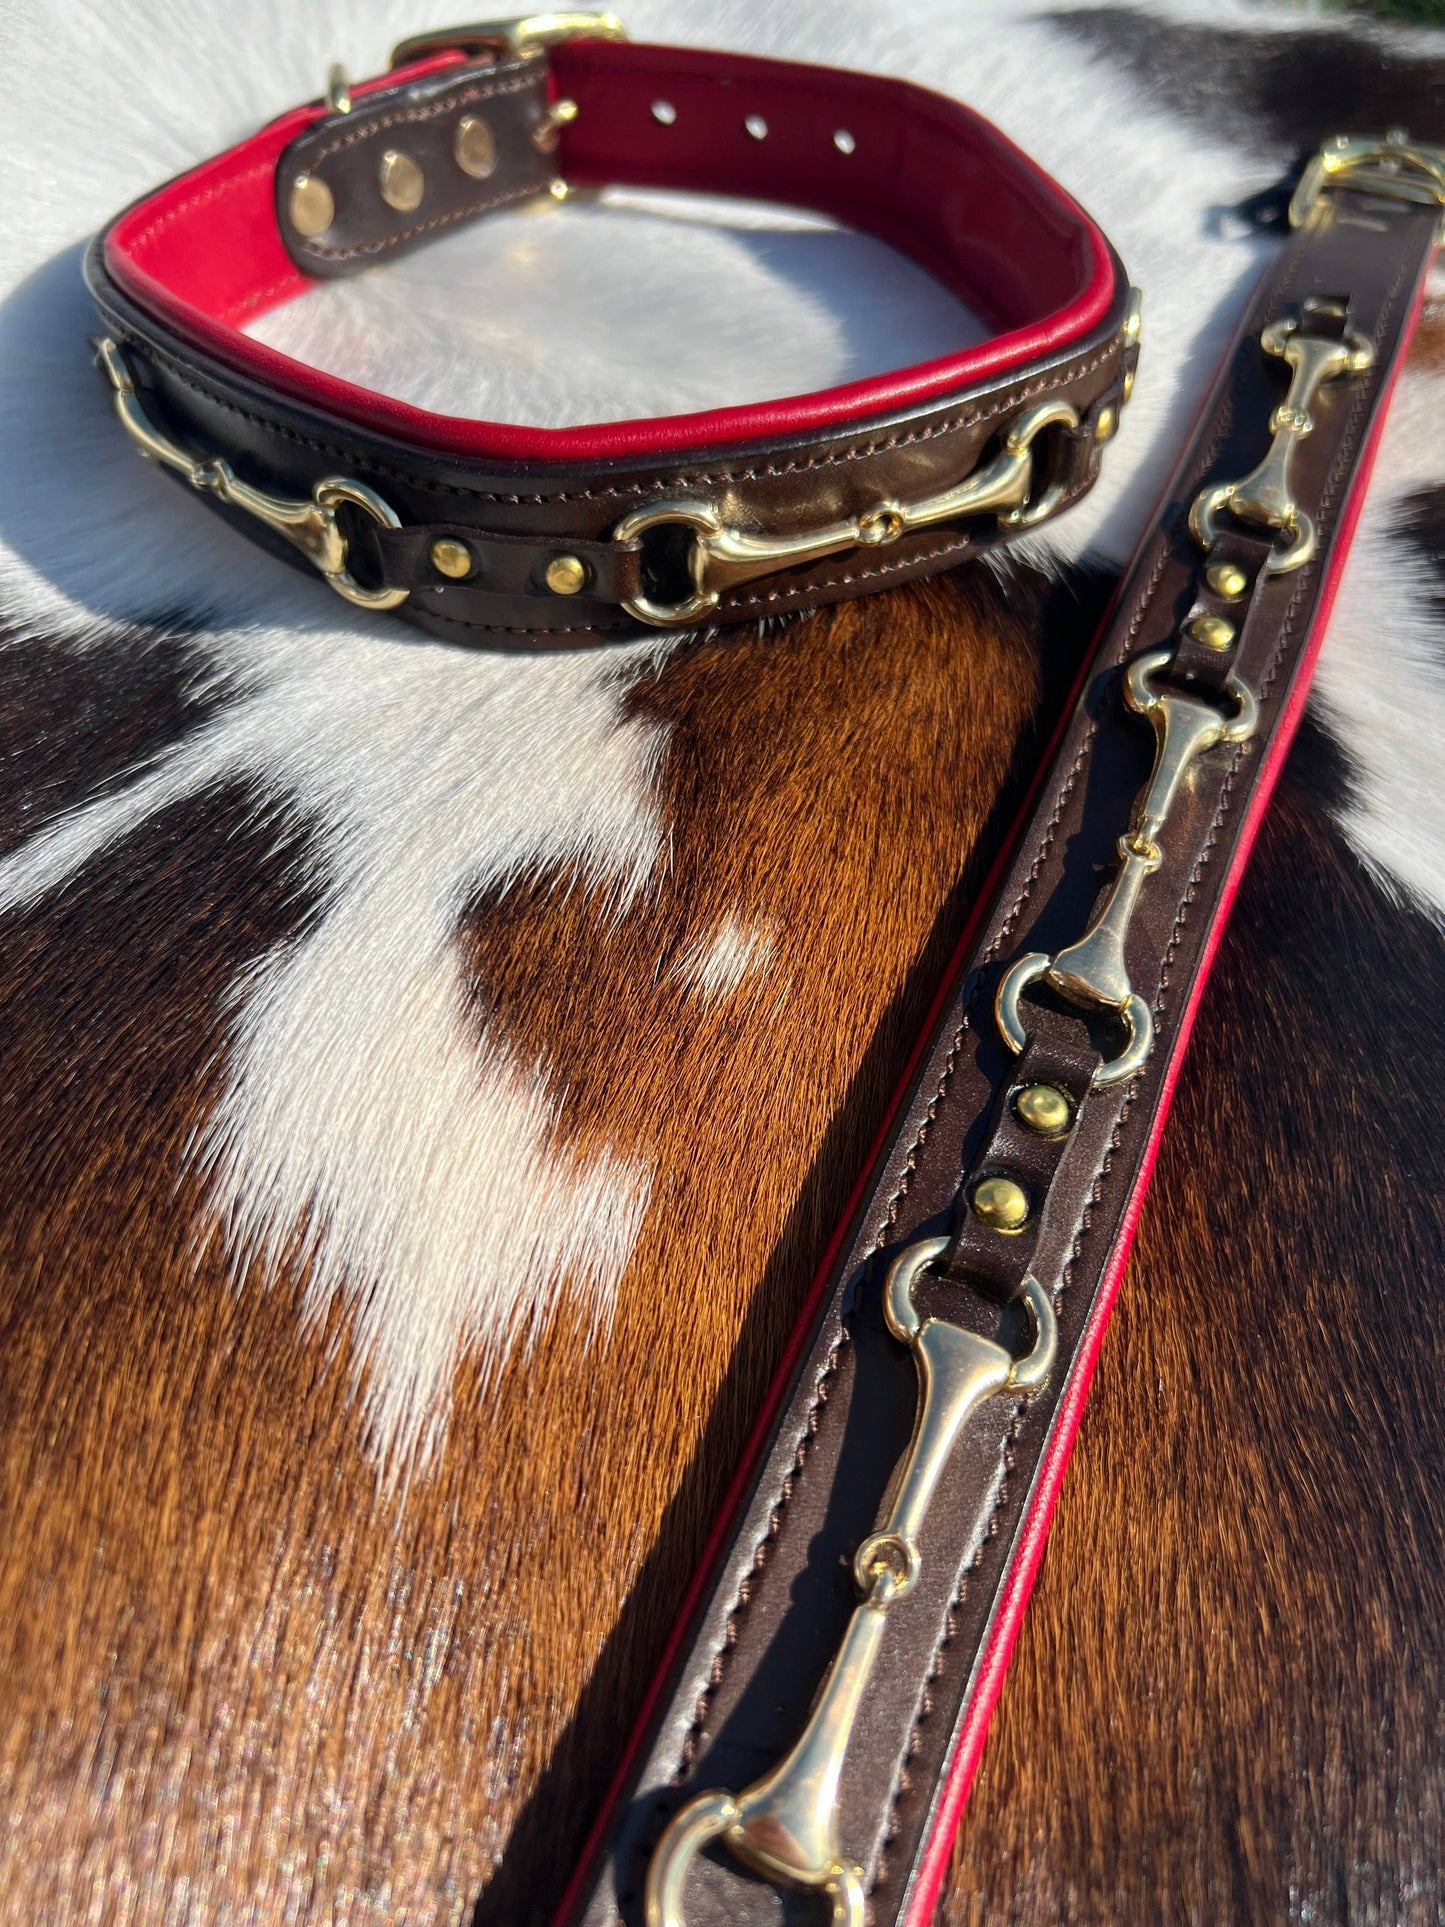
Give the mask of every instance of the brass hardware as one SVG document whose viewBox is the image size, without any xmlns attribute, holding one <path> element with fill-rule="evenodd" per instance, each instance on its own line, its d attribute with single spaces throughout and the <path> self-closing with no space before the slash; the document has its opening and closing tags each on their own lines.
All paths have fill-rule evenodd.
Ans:
<svg viewBox="0 0 1445 1927">
<path fill-rule="evenodd" d="M 433 567 L 440 573 L 452 579 L 463 579 L 472 573 L 473 561 L 471 552 L 463 542 L 450 538 L 438 538 L 430 545 L 429 556 Z"/>
<path fill-rule="evenodd" d="M 193 487 L 254 516 L 305 554 L 336 592 L 358 606 L 375 609 L 393 608 L 407 599 L 406 589 L 367 589 L 353 579 L 348 570 L 348 543 L 336 513 L 339 507 L 348 503 L 385 528 L 400 528 L 400 519 L 387 503 L 369 487 L 345 477 L 327 477 L 314 483 L 310 500 L 295 500 L 271 495 L 239 479 L 224 458 L 198 459 L 164 437 L 144 412 L 117 344 L 107 337 L 98 343 L 99 358 L 111 383 L 117 417 L 142 455 L 180 473 Z"/>
<path fill-rule="evenodd" d="M 1226 562 L 1210 563 L 1205 572 L 1206 583 L 1212 592 L 1221 597 L 1232 600 L 1242 595 L 1248 587 L 1248 578 L 1244 570 L 1234 564 Z"/>
<path fill-rule="evenodd" d="M 997 456 L 952 488 L 917 502 L 882 501 L 863 512 L 800 535 L 768 535 L 726 525 L 713 504 L 681 500 L 656 503 L 632 511 L 613 528 L 612 540 L 626 543 L 659 526 L 678 525 L 693 531 L 688 562 L 693 591 L 680 601 L 665 604 L 645 595 L 624 600 L 623 606 L 637 619 L 659 626 L 681 626 L 697 622 L 717 607 L 723 592 L 789 567 L 797 567 L 857 546 L 886 547 L 907 531 L 990 512 L 1007 528 L 1030 528 L 1052 513 L 1063 493 L 1063 483 L 1049 482 L 1036 499 L 1030 499 L 1034 480 L 1033 442 L 1051 426 L 1078 427 L 1079 415 L 1069 402 L 1057 399 L 1034 404 L 1014 421 Z"/>
<path fill-rule="evenodd" d="M 458 121 L 453 142 L 453 153 L 457 166 L 471 178 L 485 179 L 494 171 L 497 155 L 496 139 L 488 121 L 480 115 L 467 115 Z"/>
<path fill-rule="evenodd" d="M 412 213 L 421 203 L 425 186 L 424 171 L 413 157 L 399 150 L 389 149 L 383 154 L 378 171 L 379 191 L 383 200 L 397 212 Z"/>
<path fill-rule="evenodd" d="M 579 111 L 576 100 L 562 98 L 552 102 L 530 136 L 534 145 L 540 152 L 549 153 L 556 149 L 562 127 L 571 124 L 577 117 Z"/>
<path fill-rule="evenodd" d="M 1289 204 L 1289 223 L 1293 228 L 1304 224 L 1327 188 L 1342 187 L 1412 203 L 1445 207 L 1445 149 L 1411 142 L 1404 129 L 1393 129 L 1381 140 L 1376 137 L 1339 135 L 1326 142 L 1305 167 Z"/>
<path fill-rule="evenodd" d="M 1238 631 L 1234 623 L 1225 618 L 1205 612 L 1190 617 L 1184 626 L 1184 634 L 1204 647 L 1222 652 L 1230 648 L 1237 638 Z"/>
<path fill-rule="evenodd" d="M 1130 664 L 1125 677 L 1125 702 L 1131 710 L 1149 719 L 1157 737 L 1153 774 L 1134 809 L 1130 830 L 1117 843 L 1121 866 L 1105 899 L 1082 938 L 1053 956 L 1032 952 L 1017 961 L 1002 978 L 994 1009 L 1003 1041 L 1018 1055 L 1026 1047 L 1027 1033 L 1019 1006 L 1023 992 L 1040 978 L 1073 1004 L 1116 1011 L 1128 1035 L 1124 1049 L 1095 1072 L 1095 1087 L 1109 1086 L 1134 1074 L 1152 1047 L 1153 1019 L 1148 1003 L 1132 989 L 1124 947 L 1144 881 L 1163 861 L 1158 841 L 1194 759 L 1221 744 L 1237 745 L 1248 739 L 1257 727 L 1258 711 L 1253 693 L 1234 676 L 1224 686 L 1235 712 L 1228 718 L 1210 703 L 1182 691 L 1154 688 L 1151 678 L 1171 664 L 1172 650 L 1148 651 Z"/>
<path fill-rule="evenodd" d="M 980 1222 L 992 1229 L 1007 1233 L 1015 1233 L 1023 1229 L 1029 1217 L 1030 1203 L 1028 1194 L 1022 1185 L 1006 1177 L 989 1177 L 976 1184 L 970 1198 L 970 1207 Z"/>
<path fill-rule="evenodd" d="M 328 68 L 325 89 L 325 105 L 329 113 L 345 114 L 351 112 L 352 100 L 349 81 L 345 67 L 339 62 L 332 62 Z"/>
<path fill-rule="evenodd" d="M 610 13 L 575 12 L 552 12 L 465 25 L 425 32 L 404 39 L 393 47 L 390 59 L 392 69 L 437 53 L 456 50 L 468 53 L 495 52 L 523 57 L 576 37 L 623 42 L 628 37 L 621 19 Z"/>
<path fill-rule="evenodd" d="M 1096 441 L 1102 443 L 1112 438 L 1118 428 L 1118 419 L 1116 411 L 1112 406 L 1106 405 L 1100 411 L 1094 424 L 1094 436 Z"/>
<path fill-rule="evenodd" d="M 313 239 L 327 230 L 334 220 L 335 206 L 332 191 L 325 182 L 315 175 L 304 173 L 294 178 L 288 198 L 287 211 L 292 225 L 304 238 Z"/>
<path fill-rule="evenodd" d="M 1065 1094 L 1050 1085 L 1038 1083 L 1022 1087 L 1015 1095 L 1013 1106 L 1016 1115 L 1026 1127 L 1040 1136 L 1057 1137 L 1069 1128 L 1072 1120 L 1072 1108 Z"/>
<path fill-rule="evenodd" d="M 1170 665 L 1171 651 L 1163 649 L 1145 653 L 1129 664 L 1125 679 L 1125 701 L 1130 710 L 1149 719 L 1156 736 L 1156 757 L 1153 772 L 1131 826 L 1131 841 L 1154 844 L 1161 835 L 1192 761 L 1220 744 L 1237 745 L 1249 739 L 1257 728 L 1258 708 L 1252 690 L 1233 675 L 1225 683 L 1225 694 L 1234 705 L 1233 717 L 1227 717 L 1198 697 L 1173 689 L 1155 690 L 1150 679 Z"/>
<path fill-rule="evenodd" d="M 1142 336 L 1142 290 L 1131 286 L 1125 320 L 1122 333 L 1127 347 L 1139 348 Z M 1124 373 L 1122 393 L 1123 402 L 1127 404 L 1131 399 L 1135 383 L 1136 369 L 1130 368 Z"/>
<path fill-rule="evenodd" d="M 1293 497 L 1291 471 L 1295 447 L 1314 427 L 1310 409 L 1323 383 L 1367 370 L 1374 358 L 1370 343 L 1350 329 L 1342 341 L 1302 333 L 1295 321 L 1286 319 L 1273 321 L 1261 331 L 1260 342 L 1267 353 L 1283 358 L 1292 370 L 1288 393 L 1270 416 L 1271 447 L 1261 462 L 1241 481 L 1205 487 L 1196 498 L 1190 510 L 1189 526 L 1197 542 L 1206 549 L 1213 545 L 1217 512 L 1227 507 L 1236 518 L 1287 537 L 1286 547 L 1275 550 L 1266 566 L 1270 573 L 1287 573 L 1301 566 L 1315 551 L 1314 523 Z"/>
<path fill-rule="evenodd" d="M 581 558 L 570 554 L 555 556 L 548 564 L 545 571 L 545 580 L 548 588 L 554 593 L 561 596 L 577 595 L 587 584 L 589 573 L 587 565 Z"/>
<path fill-rule="evenodd" d="M 1031 1350 L 1019 1360 L 997 1342 L 917 1311 L 912 1298 L 913 1281 L 948 1248 L 949 1238 L 933 1236 L 909 1246 L 891 1266 L 883 1293 L 888 1329 L 913 1352 L 920 1384 L 912 1442 L 894 1483 L 885 1519 L 855 1553 L 852 1573 L 861 1596 L 800 1737 L 778 1766 L 739 1795 L 709 1790 L 685 1805 L 665 1829 L 648 1869 L 644 1902 L 646 1927 L 685 1927 L 685 1884 L 693 1859 L 717 1839 L 750 1868 L 772 1882 L 822 1891 L 831 1903 L 834 1927 L 862 1927 L 864 1912 L 863 1869 L 847 1859 L 837 1839 L 837 1792 L 844 1763 L 882 1644 L 889 1606 L 912 1590 L 922 1569 L 921 1537 L 931 1499 L 958 1437 L 973 1411 L 997 1392 L 1025 1392 L 1045 1382 L 1056 1354 L 1056 1326 L 1051 1299 L 1031 1275 L 1023 1295 L 1033 1329 Z"/>
</svg>

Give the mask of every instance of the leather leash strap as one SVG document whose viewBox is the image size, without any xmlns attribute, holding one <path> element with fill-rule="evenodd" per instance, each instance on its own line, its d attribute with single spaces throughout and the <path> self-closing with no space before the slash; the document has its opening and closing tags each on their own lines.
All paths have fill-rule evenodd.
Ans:
<svg viewBox="0 0 1445 1927">
<path fill-rule="evenodd" d="M 967 943 L 961 973 L 840 1256 L 815 1298 L 734 1510 L 563 1916 L 588 1927 L 749 1927 L 825 1916 L 851 1927 L 927 1922 L 1041 1546 L 1125 1257 L 1181 1054 L 1232 891 L 1301 710 L 1306 682 L 1435 243 L 1445 168 L 1394 140 L 1331 144 L 1295 196 L 1295 230 L 1261 285 L 1150 534 L 1116 602 L 987 915 Z"/>
<path fill-rule="evenodd" d="M 363 607 L 390 611 L 454 642 L 529 649 L 603 643 L 657 629 L 740 623 L 861 594 L 950 567 L 1039 525 L 1090 488 L 1128 392 L 1139 332 L 1126 275 L 1098 226 L 1046 174 L 967 106 L 898 79 L 717 52 L 627 43 L 610 15 L 551 14 L 430 34 L 397 48 L 392 72 L 298 109 L 124 210 L 89 249 L 85 272 L 103 327 L 98 346 L 121 423 L 138 446 L 243 532 Z M 808 395 L 681 416 L 544 430 L 438 414 L 295 361 L 249 331 L 258 317 L 324 279 L 360 273 L 496 210 L 609 183 L 749 196 L 806 206 L 889 240 L 963 297 L 993 333 L 939 358 Z"/>
</svg>

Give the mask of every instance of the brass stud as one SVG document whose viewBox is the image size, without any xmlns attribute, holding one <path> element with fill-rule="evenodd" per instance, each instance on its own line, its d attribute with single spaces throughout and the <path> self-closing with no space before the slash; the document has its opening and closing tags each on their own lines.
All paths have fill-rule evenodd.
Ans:
<svg viewBox="0 0 1445 1927">
<path fill-rule="evenodd" d="M 464 543 L 450 538 L 438 538 L 431 544 L 429 553 L 432 564 L 438 572 L 452 579 L 463 579 L 471 573 L 473 565 L 471 553 Z"/>
<path fill-rule="evenodd" d="M 497 153 L 495 137 L 489 123 L 482 117 L 473 115 L 462 118 L 457 125 L 453 142 L 453 153 L 457 166 L 471 178 L 484 179 L 495 169 Z"/>
<path fill-rule="evenodd" d="M 555 594 L 569 596 L 579 593 L 586 585 L 589 573 L 586 563 L 576 555 L 564 554 L 552 559 L 547 566 L 545 576 L 546 585 Z"/>
<path fill-rule="evenodd" d="M 989 1228 L 1008 1233 L 1017 1232 L 1023 1228 L 1029 1216 L 1029 1197 L 1023 1187 L 1014 1180 L 1003 1176 L 983 1179 L 973 1190 L 970 1201 L 975 1216 Z"/>
<path fill-rule="evenodd" d="M 1248 578 L 1244 571 L 1236 564 L 1221 561 L 1212 563 L 1207 567 L 1205 574 L 1206 583 L 1213 593 L 1227 599 L 1234 599 L 1242 595 L 1248 587 Z"/>
<path fill-rule="evenodd" d="M 308 239 L 317 237 L 331 226 L 335 216 L 335 204 L 332 192 L 325 182 L 316 176 L 304 173 L 297 176 L 292 184 L 288 201 L 288 215 L 292 225 L 299 234 Z"/>
<path fill-rule="evenodd" d="M 382 157 L 378 173 L 379 189 L 382 199 L 397 212 L 411 213 L 420 205 L 425 187 L 425 177 L 422 168 L 412 157 L 398 150 L 387 150 Z"/>
<path fill-rule="evenodd" d="M 1209 649 L 1222 652 L 1230 648 L 1236 639 L 1238 632 L 1235 624 L 1225 618 L 1206 613 L 1201 613 L 1190 618 L 1184 626 L 1185 634 L 1192 640 Z"/>
<path fill-rule="evenodd" d="M 1118 424 L 1117 412 L 1112 405 L 1104 405 L 1097 416 L 1094 428 L 1094 438 L 1101 443 L 1108 441 L 1115 434 Z"/>
<path fill-rule="evenodd" d="M 1014 1098 L 1014 1110 L 1021 1122 L 1030 1130 L 1041 1136 L 1056 1137 L 1068 1129 L 1072 1118 L 1072 1110 L 1068 1099 L 1060 1090 L 1046 1084 L 1036 1083 L 1021 1088 Z"/>
</svg>

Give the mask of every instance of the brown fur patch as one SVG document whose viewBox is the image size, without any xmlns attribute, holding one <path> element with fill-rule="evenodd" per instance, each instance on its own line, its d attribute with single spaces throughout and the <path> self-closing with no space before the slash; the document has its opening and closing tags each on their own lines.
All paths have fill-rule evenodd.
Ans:
<svg viewBox="0 0 1445 1927">
<path fill-rule="evenodd" d="M 8 1919 L 414 1921 L 464 1918 L 513 1835 L 505 1873 L 485 1891 L 478 1918 L 507 1923 L 544 1916 L 601 1792 L 807 1279 L 874 1132 L 995 836 L 1038 752 L 1040 583 L 1021 575 L 1012 610 L 977 571 L 793 625 L 765 644 L 698 647 L 634 690 L 633 708 L 670 728 L 665 784 L 673 863 L 652 897 L 618 920 L 565 877 L 472 907 L 463 935 L 478 1001 L 567 1094 L 559 1128 L 577 1148 L 606 1143 L 656 1159 L 654 1198 L 609 1342 L 591 1346 L 564 1316 L 485 1398 L 465 1365 L 443 1461 L 400 1504 L 380 1496 L 360 1435 L 344 1314 L 319 1333 L 301 1326 L 301 1270 L 279 1285 L 233 1284 L 185 1157 L 224 1082 L 228 999 L 248 964 L 305 922 L 302 845 L 228 791 L 168 811 L 10 927 L 0 1077 L 9 1099 L 0 1143 L 11 1177 L 0 1235 L 5 1314 L 0 1623 L 4 1627 L 0 1886 Z M 673 967 L 727 916 L 768 929 L 767 968 L 711 1001 L 679 983 Z"/>
</svg>

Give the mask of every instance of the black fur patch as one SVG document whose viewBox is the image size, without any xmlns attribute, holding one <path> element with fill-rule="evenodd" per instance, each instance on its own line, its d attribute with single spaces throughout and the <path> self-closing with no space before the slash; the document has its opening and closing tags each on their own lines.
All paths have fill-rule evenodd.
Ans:
<svg viewBox="0 0 1445 1927">
<path fill-rule="evenodd" d="M 1151 19 L 1123 6 L 1046 12 L 1042 18 L 1113 66 L 1126 68 L 1158 107 L 1279 160 L 1318 146 L 1326 137 L 1340 132 L 1369 133 L 1404 124 L 1416 139 L 1435 143 L 1445 139 L 1445 60 L 1407 55 L 1375 31 L 1253 32 Z"/>
</svg>

